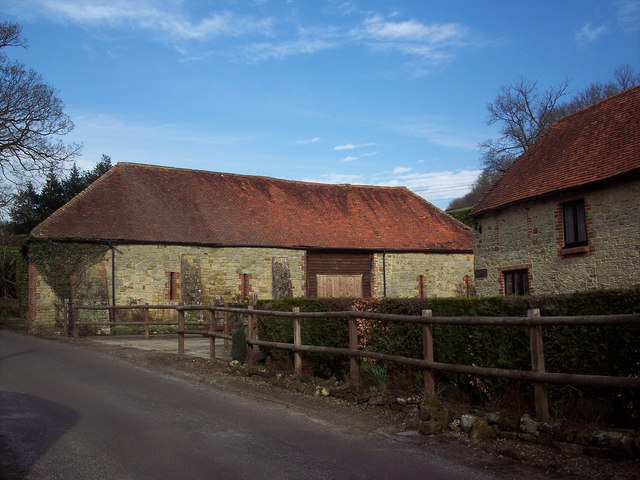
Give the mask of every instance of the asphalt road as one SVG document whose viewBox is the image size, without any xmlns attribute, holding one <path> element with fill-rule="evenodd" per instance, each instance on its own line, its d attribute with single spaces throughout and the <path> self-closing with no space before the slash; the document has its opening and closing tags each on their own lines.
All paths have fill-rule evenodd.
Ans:
<svg viewBox="0 0 640 480">
<path fill-rule="evenodd" d="M 359 428 L 343 421 L 335 422 L 303 413 L 280 402 L 269 402 L 171 376 L 127 362 L 119 357 L 69 344 L 0 331 L 0 478 L 71 479 L 387 479 L 483 479 L 486 475 L 432 455 L 426 451 L 377 432 Z"/>
</svg>

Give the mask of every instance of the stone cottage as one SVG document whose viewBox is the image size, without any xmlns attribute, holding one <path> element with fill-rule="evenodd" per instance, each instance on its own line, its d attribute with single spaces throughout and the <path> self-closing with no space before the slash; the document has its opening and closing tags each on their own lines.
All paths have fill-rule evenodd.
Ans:
<svg viewBox="0 0 640 480">
<path fill-rule="evenodd" d="M 60 290 L 52 287 L 55 269 L 34 253 L 46 245 L 92 245 L 94 258 L 71 275 L 72 294 L 78 303 L 107 305 L 209 303 L 218 295 L 227 300 L 244 300 L 252 292 L 262 299 L 285 296 L 418 297 L 467 295 L 472 287 L 470 279 L 473 269 L 471 230 L 404 187 L 387 187 L 319 184 L 262 177 L 171 168 L 121 162 L 30 232 L 30 319 L 33 325 L 53 325 L 53 304 L 62 300 Z"/>
<path fill-rule="evenodd" d="M 479 202 L 471 213 L 474 220 L 473 242 L 476 292 L 480 295 L 539 294 L 567 293 L 598 288 L 622 288 L 640 284 L 640 85 L 561 119 L 515 162 Z"/>
</svg>

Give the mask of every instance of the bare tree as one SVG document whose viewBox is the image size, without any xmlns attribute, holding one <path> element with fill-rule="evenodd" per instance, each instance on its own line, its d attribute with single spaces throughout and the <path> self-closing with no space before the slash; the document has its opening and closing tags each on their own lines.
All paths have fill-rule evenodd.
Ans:
<svg viewBox="0 0 640 480">
<path fill-rule="evenodd" d="M 501 136 L 496 139 L 488 139 L 479 146 L 483 151 L 483 165 L 491 173 L 504 173 L 516 158 L 536 142 L 541 134 L 545 132 L 558 117 L 557 107 L 561 99 L 566 95 L 568 87 L 568 80 L 556 87 L 551 87 L 544 92 L 540 92 L 536 83 L 521 78 L 513 84 L 501 87 L 495 101 L 488 105 L 489 116 L 487 122 L 490 126 L 497 123 L 501 126 L 500 132 Z"/>
<path fill-rule="evenodd" d="M 487 140 L 479 145 L 482 152 L 483 172 L 467 195 L 451 201 L 449 208 L 457 208 L 474 204 L 497 178 L 509 168 L 515 159 L 535 143 L 541 135 L 551 127 L 552 123 L 565 116 L 580 110 L 640 83 L 640 74 L 636 74 L 631 66 L 627 64 L 616 69 L 611 80 L 605 83 L 593 82 L 584 89 L 573 95 L 569 101 L 561 102 L 568 94 L 568 80 L 541 93 L 535 83 L 522 78 L 510 85 L 501 87 L 494 101 L 487 106 L 489 113 L 487 124 L 500 124 L 500 137 Z"/>
<path fill-rule="evenodd" d="M 593 82 L 583 90 L 574 95 L 572 99 L 558 107 L 558 116 L 560 117 L 571 114 L 634 86 L 640 84 L 640 74 L 636 74 L 630 65 L 626 64 L 614 70 L 613 79 L 605 83 L 599 82 Z"/>
<path fill-rule="evenodd" d="M 4 52 L 0 51 L 0 171 L 5 179 L 15 183 L 20 182 L 26 173 L 44 173 L 62 166 L 65 162 L 74 158 L 79 154 L 80 146 L 76 144 L 64 144 L 60 137 L 69 133 L 75 126 L 63 110 L 64 105 L 53 88 L 46 84 L 42 77 L 32 69 L 27 69 L 22 63 L 9 61 Z M 0 50 L 6 47 L 25 47 L 26 43 L 21 37 L 21 27 L 4 21 L 0 26 Z"/>
<path fill-rule="evenodd" d="M 478 177 L 477 177 L 468 193 L 451 201 L 446 210 L 452 210 L 468 208 L 476 204 L 491 186 L 499 175 L 497 175 L 484 169 Z"/>
</svg>

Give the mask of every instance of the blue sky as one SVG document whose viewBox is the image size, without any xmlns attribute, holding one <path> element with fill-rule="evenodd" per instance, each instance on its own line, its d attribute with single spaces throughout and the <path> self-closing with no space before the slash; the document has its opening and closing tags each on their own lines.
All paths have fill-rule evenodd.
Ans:
<svg viewBox="0 0 640 480">
<path fill-rule="evenodd" d="M 66 139 L 84 144 L 79 166 L 89 170 L 106 153 L 115 162 L 123 161 L 331 183 L 405 185 L 441 208 L 467 191 L 480 171 L 479 143 L 497 134 L 497 126 L 487 126 L 487 104 L 494 99 L 500 86 L 510 84 L 521 76 L 536 81 L 543 89 L 568 79 L 574 92 L 594 81 L 608 81 L 617 67 L 627 63 L 640 72 L 640 0 L 420 1 L 257 0 L 253 1 L 107 0 L 0 0 L 0 19 L 21 24 L 29 49 L 10 49 L 6 53 L 38 71 L 58 92 L 76 128 Z"/>
</svg>

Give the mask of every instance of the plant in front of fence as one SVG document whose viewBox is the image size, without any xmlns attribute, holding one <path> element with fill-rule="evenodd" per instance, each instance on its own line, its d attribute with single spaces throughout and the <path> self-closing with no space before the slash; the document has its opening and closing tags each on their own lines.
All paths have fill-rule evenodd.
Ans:
<svg viewBox="0 0 640 480">
<path fill-rule="evenodd" d="M 246 340 L 246 334 L 243 326 L 241 323 L 232 331 L 232 341 L 231 356 L 232 360 L 242 363 L 246 361 L 248 350 Z"/>
<path fill-rule="evenodd" d="M 379 392 L 383 393 L 387 391 L 389 376 L 387 366 L 383 362 L 369 361 L 364 361 L 361 365 L 365 373 L 366 373 L 370 376 Z"/>
</svg>

